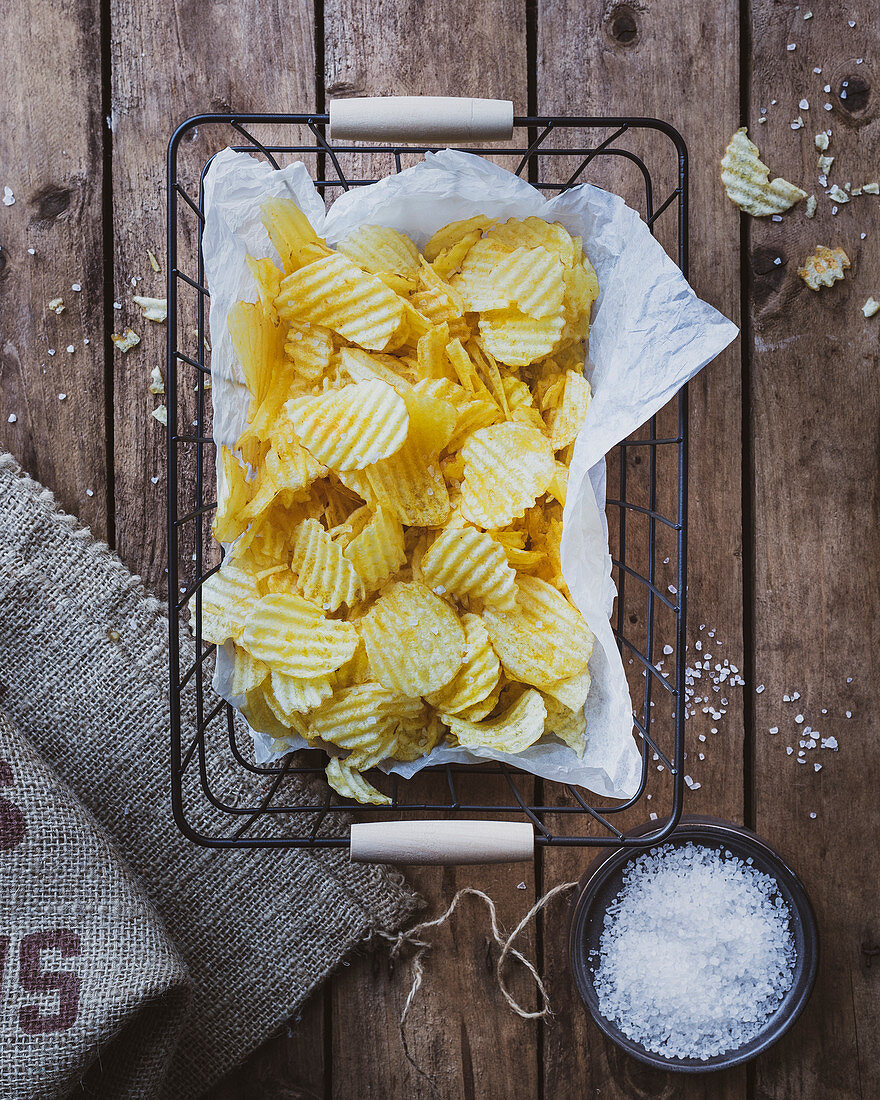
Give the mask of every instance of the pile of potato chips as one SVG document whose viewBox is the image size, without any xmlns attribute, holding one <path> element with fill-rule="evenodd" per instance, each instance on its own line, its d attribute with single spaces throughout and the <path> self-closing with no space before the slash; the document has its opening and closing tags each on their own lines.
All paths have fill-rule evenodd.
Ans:
<svg viewBox="0 0 880 1100">
<path fill-rule="evenodd" d="M 441 743 L 519 753 L 543 738 L 557 738 L 583 754 L 592 634 L 569 598 L 560 565 L 562 513 L 573 443 L 587 413 L 591 393 L 583 373 L 590 311 L 599 286 L 580 239 L 537 217 L 498 223 L 483 215 L 444 226 L 420 253 L 409 237 L 389 228 L 365 225 L 330 250 L 292 200 L 271 199 L 262 208 L 263 222 L 282 261 L 248 258 L 260 293 L 258 303 L 239 302 L 227 322 L 250 396 L 248 426 L 233 450 L 221 448 L 222 474 L 214 535 L 229 548 L 222 567 L 201 586 L 203 639 L 235 647 L 232 693 L 252 727 L 272 737 L 282 750 L 297 736 L 331 754 L 326 777 L 339 794 L 369 804 L 390 801 L 360 774 L 383 761 L 414 761 Z"/>
</svg>

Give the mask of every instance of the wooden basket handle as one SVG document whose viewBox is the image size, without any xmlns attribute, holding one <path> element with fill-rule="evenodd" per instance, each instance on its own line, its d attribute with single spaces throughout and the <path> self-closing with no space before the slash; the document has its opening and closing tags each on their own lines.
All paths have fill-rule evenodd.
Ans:
<svg viewBox="0 0 880 1100">
<path fill-rule="evenodd" d="M 353 862 L 367 862 L 421 864 L 469 864 L 530 861 L 534 856 L 534 830 L 529 822 L 466 820 L 407 820 L 401 821 L 358 823 L 351 825 L 350 857 Z"/>
<path fill-rule="evenodd" d="M 458 97 L 405 96 L 338 99 L 330 103 L 330 140 L 356 140 L 430 144 L 481 142 L 511 139 L 513 130 L 513 105 L 511 101 Z"/>
</svg>

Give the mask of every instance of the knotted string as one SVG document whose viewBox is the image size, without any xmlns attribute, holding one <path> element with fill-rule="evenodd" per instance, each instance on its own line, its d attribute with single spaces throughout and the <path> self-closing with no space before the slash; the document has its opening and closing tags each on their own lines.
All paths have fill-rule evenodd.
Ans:
<svg viewBox="0 0 880 1100">
<path fill-rule="evenodd" d="M 502 994 L 511 1010 L 524 1020 L 539 1019 L 549 1020 L 553 1014 L 546 988 L 534 964 L 513 946 L 513 942 L 529 924 L 556 896 L 577 886 L 578 882 L 566 882 L 552 888 L 536 901 L 510 934 L 506 936 L 498 922 L 495 902 L 484 892 L 472 887 L 464 887 L 457 892 L 445 912 L 435 919 L 423 922 L 396 934 L 377 932 L 380 937 L 391 943 L 390 957 L 394 961 L 406 947 L 414 949 L 412 961 L 412 981 L 399 1022 L 400 1037 L 407 1061 L 430 1085 L 433 1091 L 439 1094 L 433 1081 L 411 1057 L 406 1037 L 405 1020 L 424 979 L 423 957 L 432 945 L 421 937 L 423 933 L 448 923 L 464 896 L 474 896 L 485 902 L 489 912 L 491 932 L 497 946 L 501 949 L 496 966 L 496 977 Z M 524 1009 L 510 993 L 504 980 L 503 970 L 509 955 L 523 965 L 534 981 L 540 996 L 541 1006 L 536 1012 Z"/>
</svg>

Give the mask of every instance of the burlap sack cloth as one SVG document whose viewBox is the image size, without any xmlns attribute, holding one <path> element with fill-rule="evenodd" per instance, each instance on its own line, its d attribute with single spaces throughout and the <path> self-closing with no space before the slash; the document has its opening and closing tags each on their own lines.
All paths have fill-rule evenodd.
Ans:
<svg viewBox="0 0 880 1100">
<path fill-rule="evenodd" d="M 104 1098 L 196 1098 L 285 1021 L 352 948 L 376 931 L 397 928 L 419 903 L 404 883 L 380 867 L 350 865 L 346 851 L 215 851 L 194 846 L 178 832 L 171 817 L 169 787 L 166 611 L 112 553 L 57 507 L 50 493 L 22 474 L 10 455 L 0 456 L 0 706 L 7 714 L 0 722 L 0 1096 L 5 1100 L 38 1100 L 83 1094 Z M 218 754 L 208 762 L 226 797 L 254 796 Z"/>
</svg>

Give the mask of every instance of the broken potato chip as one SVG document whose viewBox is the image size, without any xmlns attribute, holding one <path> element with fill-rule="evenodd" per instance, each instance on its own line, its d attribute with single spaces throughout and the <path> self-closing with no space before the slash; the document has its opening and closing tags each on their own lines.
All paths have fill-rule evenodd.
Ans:
<svg viewBox="0 0 880 1100">
<path fill-rule="evenodd" d="M 836 247 L 832 249 L 819 244 L 812 254 L 808 256 L 804 263 L 803 267 L 799 268 L 797 273 L 810 289 L 817 291 L 824 287 L 831 287 L 835 282 L 843 279 L 845 270 L 850 268 L 851 264 L 848 256 L 842 248 Z"/>
<path fill-rule="evenodd" d="M 758 217 L 782 214 L 808 195 L 804 190 L 780 177 L 770 181 L 768 167 L 761 161 L 758 148 L 747 136 L 747 127 L 742 127 L 736 131 L 727 146 L 721 162 L 721 178 L 730 200 L 746 213 Z"/>
</svg>

